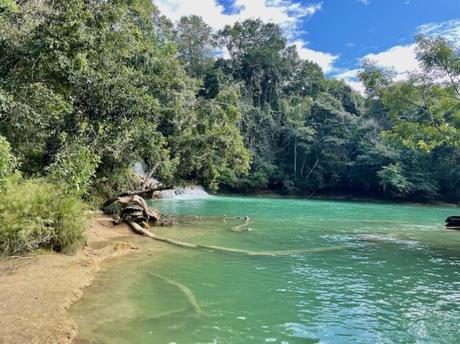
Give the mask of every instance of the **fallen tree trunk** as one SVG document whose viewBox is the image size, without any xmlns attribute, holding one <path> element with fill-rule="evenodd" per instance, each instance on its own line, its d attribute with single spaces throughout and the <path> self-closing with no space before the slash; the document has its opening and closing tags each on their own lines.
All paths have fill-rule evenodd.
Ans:
<svg viewBox="0 0 460 344">
<path fill-rule="evenodd" d="M 160 213 L 150 208 L 145 200 L 141 197 L 137 195 L 119 196 L 116 200 L 124 207 L 120 215 L 120 219 L 129 225 L 132 230 L 138 234 L 148 237 L 152 239 L 180 247 L 198 249 L 251 256 L 287 256 L 305 253 L 311 253 L 326 252 L 347 249 L 347 246 L 324 247 L 295 250 L 273 251 L 253 251 L 210 245 L 195 244 L 158 236 L 144 227 L 148 227 L 148 223 L 151 219 L 155 223 L 161 223 L 162 217 Z M 240 225 L 232 227 L 233 231 L 241 231 L 243 227 L 249 225 L 250 221 L 249 217 L 245 216 L 240 219 L 244 219 L 244 223 Z M 133 204 L 139 208 L 130 209 Z M 166 223 L 163 220 L 162 224 Z"/>
<path fill-rule="evenodd" d="M 350 247 L 344 246 L 322 247 L 305 249 L 293 250 L 271 251 L 253 251 L 210 245 L 194 244 L 158 236 L 148 230 L 143 228 L 135 222 L 131 221 L 125 221 L 132 229 L 132 230 L 138 234 L 146 236 L 154 240 L 160 241 L 180 247 L 186 248 L 201 249 L 210 251 L 214 251 L 226 253 L 238 254 L 250 256 L 263 256 L 267 257 L 288 256 L 305 253 L 317 253 L 335 251 L 348 249 Z"/>
</svg>

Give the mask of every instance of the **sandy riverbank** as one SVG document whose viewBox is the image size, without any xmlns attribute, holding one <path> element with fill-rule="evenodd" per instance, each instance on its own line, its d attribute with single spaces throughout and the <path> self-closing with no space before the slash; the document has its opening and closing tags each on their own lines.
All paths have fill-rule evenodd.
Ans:
<svg viewBox="0 0 460 344">
<path fill-rule="evenodd" d="M 139 236 L 133 234 L 126 225 L 113 226 L 109 217 L 102 217 L 95 220 L 86 232 L 87 244 L 78 251 L 76 255 L 72 256 L 50 253 L 43 253 L 17 259 L 11 259 L 0 262 L 0 344 L 44 343 L 48 344 L 55 343 L 61 344 L 70 343 L 78 332 L 77 325 L 68 312 L 68 307 L 83 295 L 83 289 L 92 283 L 95 274 L 101 267 L 102 262 L 114 257 L 139 251 Z"/>
</svg>

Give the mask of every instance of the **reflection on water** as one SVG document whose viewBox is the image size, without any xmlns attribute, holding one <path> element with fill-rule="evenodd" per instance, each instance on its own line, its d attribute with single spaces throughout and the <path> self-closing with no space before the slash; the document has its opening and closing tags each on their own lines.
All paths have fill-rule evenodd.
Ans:
<svg viewBox="0 0 460 344">
<path fill-rule="evenodd" d="M 298 254 L 286 257 L 253 257 L 183 249 L 154 242 L 148 243 L 153 248 L 163 247 L 162 251 L 139 257 L 130 257 L 127 261 L 101 273 L 82 299 L 72 310 L 81 330 L 81 339 L 102 343 L 409 343 L 457 343 L 460 318 L 460 233 L 442 230 L 442 222 L 456 209 L 402 205 L 253 198 L 213 197 L 199 200 L 163 200 L 154 204 L 166 212 L 182 215 L 203 215 L 201 220 L 185 221 L 177 227 L 154 229 L 161 235 L 192 242 L 261 251 L 298 249 L 337 246 L 346 246 L 344 250 L 316 253 Z M 253 231 L 237 233 L 230 230 L 237 220 L 224 220 L 224 216 L 250 216 Z M 199 305 L 200 313 L 193 305 L 189 291 Z"/>
</svg>

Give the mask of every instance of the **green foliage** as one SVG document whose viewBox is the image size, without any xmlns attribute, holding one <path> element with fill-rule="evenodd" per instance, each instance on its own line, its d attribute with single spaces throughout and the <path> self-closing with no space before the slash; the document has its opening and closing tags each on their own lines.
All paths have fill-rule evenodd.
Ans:
<svg viewBox="0 0 460 344">
<path fill-rule="evenodd" d="M 216 190 L 219 183 L 224 181 L 231 182 L 237 178 L 238 174 L 247 172 L 249 167 L 250 153 L 245 149 L 243 141 L 237 126 L 241 116 L 238 106 L 238 91 L 233 87 L 227 87 L 222 89 L 214 99 L 203 99 L 196 104 L 196 113 L 200 114 L 192 121 L 188 121 L 187 126 L 180 129 L 181 133 L 175 143 L 175 150 L 180 153 L 180 157 L 178 171 L 184 176 L 193 175 L 197 180 L 201 180 L 212 189 Z"/>
<path fill-rule="evenodd" d="M 0 47 L 0 132 L 11 142 L 15 153 L 22 162 L 20 171 L 29 176 L 44 175 L 48 170 L 52 179 L 65 181 L 69 188 L 83 194 L 90 184 L 109 184 L 117 188 L 122 187 L 119 177 L 128 175 L 127 171 L 137 161 L 144 161 L 154 174 L 166 182 L 194 179 L 198 182 L 214 185 L 232 174 L 223 171 L 231 169 L 236 173 L 245 172 L 248 153 L 242 145 L 237 125 L 239 120 L 230 116 L 232 111 L 222 110 L 215 100 L 198 99 L 196 95 L 200 82 L 186 74 L 194 69 L 200 74 L 207 63 L 209 48 L 209 28 L 198 18 L 183 19 L 176 32 L 177 44 L 170 41 L 173 37 L 170 23 L 160 15 L 156 7 L 149 0 L 95 1 L 45 1 L 39 5 L 20 3 L 17 13 L 2 15 L 2 19 L 7 23 Z M 187 123 L 198 126 L 198 118 L 204 123 L 211 123 L 215 120 L 206 116 L 220 116 L 221 110 L 227 113 L 220 118 L 228 121 L 224 130 L 212 134 L 202 130 L 184 128 Z M 198 135 L 201 146 L 190 146 L 184 151 L 178 151 L 179 142 L 189 142 L 191 135 Z M 223 141 L 234 142 L 224 150 L 208 137 L 222 135 Z M 204 149 L 214 158 L 198 163 Z M 201 41 L 191 40 L 191 31 L 200 33 Z M 94 186 L 90 190 L 108 190 L 104 185 Z"/>
<path fill-rule="evenodd" d="M 370 95 L 379 98 L 383 106 L 387 108 L 393 127 L 384 135 L 400 142 L 411 149 L 419 149 L 427 152 L 444 145 L 454 149 L 460 148 L 460 96 L 458 80 L 460 73 L 460 52 L 443 38 L 430 39 L 423 36 L 417 36 L 417 57 L 424 68 L 425 72 L 414 75 L 409 80 L 393 82 L 391 72 L 380 69 L 368 61 L 364 66 L 364 70 L 360 75 Z"/>
<path fill-rule="evenodd" d="M 86 193 L 96 173 L 96 169 L 100 161 L 100 157 L 96 154 L 87 146 L 82 143 L 81 142 L 66 143 L 55 156 L 55 160 L 49 167 L 48 171 L 50 178 L 57 183 L 61 183 L 71 190 L 77 192 L 77 194 L 82 194 Z"/>
<path fill-rule="evenodd" d="M 392 160 L 391 169 L 382 170 L 382 175 L 386 171 L 386 183 L 399 193 L 419 199 L 438 197 L 442 194 L 453 200 L 458 200 L 458 177 L 455 177 L 455 166 L 459 164 L 460 132 L 460 97 L 458 80 L 460 75 L 460 52 L 456 46 L 442 38 L 430 38 L 419 35 L 417 39 L 417 57 L 423 70 L 402 81 L 394 81 L 394 74 L 380 68 L 369 62 L 364 65 L 364 69 L 360 76 L 365 84 L 369 96 L 367 102 L 372 115 L 382 123 L 381 137 L 384 142 L 400 152 L 399 157 Z M 403 176 L 410 185 L 410 188 L 397 176 L 404 171 Z M 396 181 L 392 187 L 391 177 Z M 392 168 L 399 165 L 399 170 Z M 389 174 L 392 170 L 394 175 Z"/>
<path fill-rule="evenodd" d="M 396 192 L 398 194 L 404 194 L 408 193 L 411 189 L 412 185 L 402 173 L 401 168 L 398 164 L 390 164 L 383 167 L 377 174 L 381 181 L 381 183 L 384 188 L 384 192 L 387 192 L 387 190 Z"/>
<path fill-rule="evenodd" d="M 295 46 L 289 46 L 280 26 L 255 19 L 244 20 L 215 33 L 199 16 L 182 17 L 176 25 L 163 16 L 150 0 L 66 1 L 4 1 L 0 2 L 0 133 L 11 145 L 12 153 L 20 160 L 19 172 L 28 177 L 49 175 L 53 180 L 63 182 L 66 190 L 94 200 L 134 187 L 137 181 L 132 172 L 133 164 L 142 160 L 150 174 L 167 183 L 196 182 L 216 190 L 220 185 L 243 192 L 268 190 L 305 195 L 317 193 L 338 193 L 418 199 L 441 198 L 457 201 L 460 135 L 459 52 L 454 42 L 421 36 L 417 38 L 417 54 L 422 70 L 407 80 L 394 81 L 395 72 L 366 61 L 360 76 L 366 87 L 368 98 L 363 98 L 342 81 L 326 78 L 318 65 L 300 58 Z M 229 51 L 228 59 L 214 56 L 216 51 Z"/>
<path fill-rule="evenodd" d="M 19 7 L 18 6 L 14 0 L 0 0 L 0 12 L 7 12 L 12 13 L 10 12 L 15 12 L 19 11 Z"/>
<path fill-rule="evenodd" d="M 85 205 L 76 197 L 63 192 L 62 188 L 41 180 L 30 180 L 26 181 L 10 178 L 0 200 L 0 256 L 16 255 L 25 253 L 38 248 L 46 248 L 68 253 L 72 252 L 79 247 L 83 239 L 83 231 L 86 225 L 85 210 Z"/>
<path fill-rule="evenodd" d="M 187 17 L 182 17 L 179 21 L 176 28 L 175 41 L 179 55 L 190 75 L 197 77 L 202 76 L 209 67 L 212 62 L 213 39 L 212 34 L 212 28 L 204 22 L 202 18 L 195 15 L 192 15 Z"/>
<path fill-rule="evenodd" d="M 17 165 L 17 161 L 12 153 L 10 145 L 8 141 L 4 137 L 0 136 L 0 183 L 9 175 L 13 172 Z"/>
</svg>

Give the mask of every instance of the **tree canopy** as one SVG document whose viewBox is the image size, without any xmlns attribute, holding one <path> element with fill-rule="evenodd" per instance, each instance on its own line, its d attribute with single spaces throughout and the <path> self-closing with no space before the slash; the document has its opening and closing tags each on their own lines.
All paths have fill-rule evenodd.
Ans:
<svg viewBox="0 0 460 344">
<path fill-rule="evenodd" d="M 458 47 L 442 38 L 418 36 L 417 43 L 418 72 L 403 80 L 369 60 L 364 64 L 360 77 L 366 87 L 366 96 L 358 94 L 343 81 L 327 78 L 316 63 L 299 58 L 295 46 L 291 46 L 278 25 L 251 18 L 214 32 L 199 16 L 182 17 L 176 24 L 165 18 L 150 0 L 99 1 L 95 0 L 0 0 L 0 176 L 17 167 L 24 176 L 43 176 L 62 181 L 82 195 L 94 192 L 116 192 L 124 187 L 135 162 L 143 161 L 158 178 L 169 183 L 194 182 L 238 192 L 276 191 L 310 197 L 316 194 L 347 195 L 424 200 L 439 199 L 458 202 L 460 196 L 460 80 L 460 55 Z"/>
</svg>

